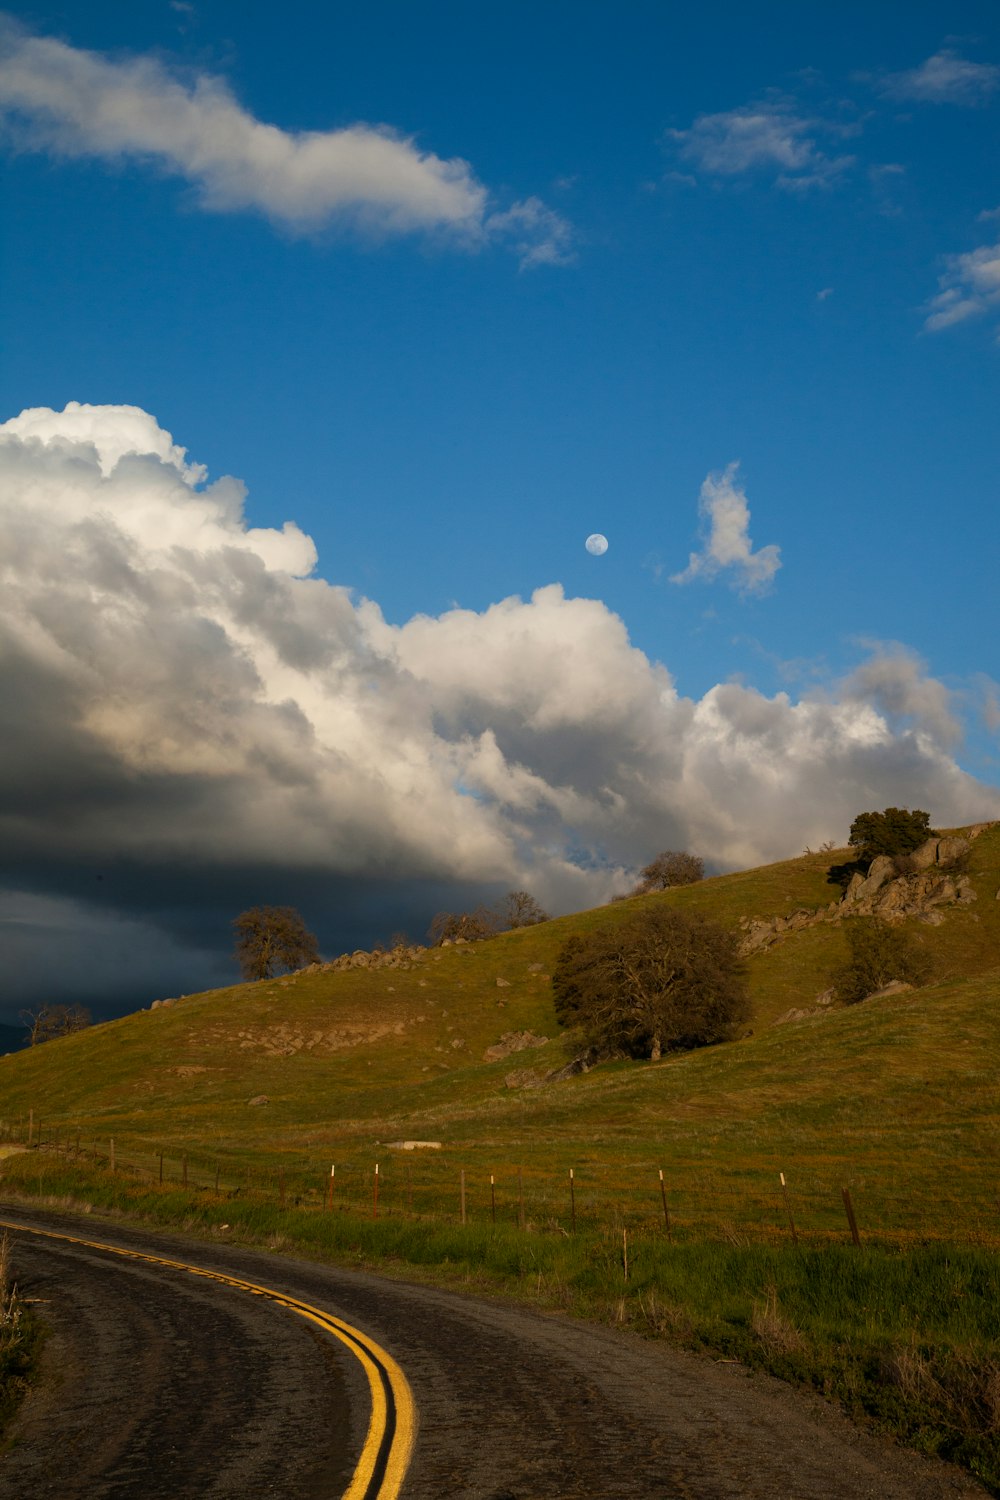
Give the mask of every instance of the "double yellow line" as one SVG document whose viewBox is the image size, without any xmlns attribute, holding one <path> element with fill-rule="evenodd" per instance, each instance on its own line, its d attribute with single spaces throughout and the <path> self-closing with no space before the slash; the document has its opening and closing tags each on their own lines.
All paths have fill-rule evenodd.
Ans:
<svg viewBox="0 0 1000 1500">
<path fill-rule="evenodd" d="M 164 1257 L 0 1220 L 0 1227 L 11 1231 L 64 1242 L 205 1278 L 273 1301 L 293 1311 L 339 1340 L 359 1360 L 367 1376 L 371 1397 L 371 1413 L 365 1442 L 350 1484 L 342 1500 L 397 1500 L 411 1456 L 416 1426 L 416 1409 L 407 1380 L 395 1360 L 371 1338 L 343 1321 L 306 1302 L 276 1290 L 213 1270 Z"/>
</svg>

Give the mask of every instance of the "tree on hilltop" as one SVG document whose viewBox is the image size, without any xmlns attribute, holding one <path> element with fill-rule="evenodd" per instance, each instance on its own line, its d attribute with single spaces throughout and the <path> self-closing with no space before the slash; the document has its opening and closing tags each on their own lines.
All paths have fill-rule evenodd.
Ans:
<svg viewBox="0 0 1000 1500">
<path fill-rule="evenodd" d="M 557 1018 L 564 1026 L 580 1026 L 593 1045 L 656 1060 L 666 1051 L 690 1049 L 733 1038 L 750 1015 L 750 1006 L 736 936 L 703 915 L 666 907 L 641 911 L 614 926 L 570 938 L 557 958 L 552 980 Z"/>
<path fill-rule="evenodd" d="M 279 972 L 296 970 L 319 960 L 317 938 L 306 928 L 304 920 L 298 911 L 289 907 L 257 906 L 244 911 L 233 922 L 235 941 L 234 953 L 244 980 L 258 980 L 272 977 Z"/>
<path fill-rule="evenodd" d="M 439 912 L 430 923 L 429 936 L 433 944 L 440 944 L 446 941 L 479 941 L 496 936 L 501 932 L 530 926 L 550 920 L 550 916 L 529 892 L 519 890 L 507 892 L 492 908 L 481 904 L 473 910 L 459 913 Z"/>
<path fill-rule="evenodd" d="M 700 882 L 704 877 L 704 863 L 701 858 L 685 851 L 666 850 L 660 853 L 641 870 L 641 881 L 632 894 L 642 894 Z"/>
<path fill-rule="evenodd" d="M 20 1012 L 20 1019 L 25 1025 L 29 1045 L 33 1046 L 86 1029 L 92 1024 L 91 1012 L 81 1005 L 43 1004 L 33 1010 L 29 1009 Z"/>
<path fill-rule="evenodd" d="M 550 920 L 550 916 L 530 893 L 522 890 L 512 890 L 505 895 L 498 904 L 498 912 L 506 929 L 511 930 L 539 924 Z"/>
<path fill-rule="evenodd" d="M 889 807 L 880 812 L 868 812 L 857 815 L 852 823 L 849 836 L 849 844 L 856 852 L 858 860 L 869 864 L 880 855 L 894 856 L 910 853 L 935 835 L 927 811 Z"/>
</svg>

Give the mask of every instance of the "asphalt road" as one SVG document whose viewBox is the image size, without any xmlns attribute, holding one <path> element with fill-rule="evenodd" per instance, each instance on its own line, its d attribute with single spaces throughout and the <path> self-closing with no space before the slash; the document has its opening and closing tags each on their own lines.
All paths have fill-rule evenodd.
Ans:
<svg viewBox="0 0 1000 1500">
<path fill-rule="evenodd" d="M 891 1447 L 860 1431 L 821 1401 L 795 1393 L 774 1380 L 610 1330 L 224 1244 L 197 1242 L 100 1221 L 0 1204 L 0 1218 L 210 1267 L 287 1293 L 333 1313 L 378 1341 L 402 1365 L 416 1401 L 418 1431 L 402 1500 L 613 1500 L 652 1496 L 672 1500 L 953 1500 L 987 1493 L 958 1471 Z M 277 1496 L 285 1500 L 332 1500 L 345 1494 L 367 1432 L 371 1401 L 363 1368 L 344 1346 L 273 1302 L 210 1281 L 66 1244 L 15 1234 L 14 1258 L 21 1292 L 34 1298 L 50 1329 L 43 1379 L 28 1397 L 0 1466 L 1 1500 L 222 1500 Z"/>
</svg>

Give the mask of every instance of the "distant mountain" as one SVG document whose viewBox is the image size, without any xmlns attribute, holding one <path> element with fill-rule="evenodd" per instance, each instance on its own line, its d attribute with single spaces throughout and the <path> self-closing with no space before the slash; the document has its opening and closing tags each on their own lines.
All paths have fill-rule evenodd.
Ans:
<svg viewBox="0 0 1000 1500">
<path fill-rule="evenodd" d="M 8 1025 L 0 1024 L 0 1055 L 19 1050 L 26 1045 L 25 1027 L 17 1025 Z"/>
</svg>

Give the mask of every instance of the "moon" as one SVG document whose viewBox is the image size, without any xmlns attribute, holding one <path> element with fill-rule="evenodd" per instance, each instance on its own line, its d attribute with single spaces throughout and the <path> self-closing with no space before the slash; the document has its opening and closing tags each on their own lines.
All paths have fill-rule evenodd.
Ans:
<svg viewBox="0 0 1000 1500">
<path fill-rule="evenodd" d="M 586 550 L 592 555 L 597 556 L 603 555 L 608 549 L 609 544 L 607 539 L 602 533 L 595 533 L 588 536 L 585 543 Z"/>
</svg>

